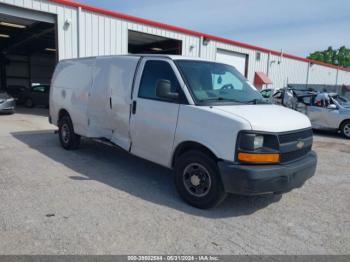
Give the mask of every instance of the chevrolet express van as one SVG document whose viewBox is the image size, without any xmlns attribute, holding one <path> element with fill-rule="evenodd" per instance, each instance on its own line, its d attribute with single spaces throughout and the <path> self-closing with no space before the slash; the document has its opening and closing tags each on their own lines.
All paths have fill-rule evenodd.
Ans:
<svg viewBox="0 0 350 262">
<path fill-rule="evenodd" d="M 50 95 L 50 121 L 59 127 L 59 138 L 63 148 L 69 150 L 78 148 L 81 136 L 109 142 L 137 156 L 174 170 L 176 187 L 181 197 L 188 203 L 199 208 L 210 208 L 221 202 L 228 193 L 247 195 L 254 195 L 272 193 L 283 193 L 302 186 L 307 179 L 314 175 L 317 161 L 316 154 L 312 151 L 313 135 L 310 122 L 305 115 L 283 107 L 265 103 L 260 93 L 232 66 L 215 62 L 178 56 L 131 55 L 76 59 L 62 61 L 58 64 L 53 77 Z"/>
</svg>

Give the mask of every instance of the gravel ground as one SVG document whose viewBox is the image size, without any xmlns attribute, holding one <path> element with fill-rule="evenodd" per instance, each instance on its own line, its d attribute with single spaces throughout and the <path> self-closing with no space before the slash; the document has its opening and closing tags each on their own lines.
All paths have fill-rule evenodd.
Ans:
<svg viewBox="0 0 350 262">
<path fill-rule="evenodd" d="M 231 195 L 220 207 L 206 211 L 194 209 L 181 201 L 177 195 L 170 172 L 163 168 L 105 145 L 90 141 L 84 140 L 80 150 L 72 152 L 64 151 L 60 146 L 53 126 L 48 124 L 44 108 L 29 111 L 22 110 L 16 115 L 0 115 L 0 254 L 350 254 L 350 142 L 334 134 L 316 133 L 314 148 L 319 155 L 318 173 L 301 188 L 281 196 L 240 197 Z"/>
</svg>

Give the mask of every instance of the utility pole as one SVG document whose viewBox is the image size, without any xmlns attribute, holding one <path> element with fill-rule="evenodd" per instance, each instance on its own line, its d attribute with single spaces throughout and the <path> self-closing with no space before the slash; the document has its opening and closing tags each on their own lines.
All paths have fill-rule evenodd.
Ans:
<svg viewBox="0 0 350 262">
<path fill-rule="evenodd" d="M 267 66 L 267 75 L 269 78 L 270 68 L 270 64 L 271 54 L 269 51 L 268 55 Z"/>
<path fill-rule="evenodd" d="M 336 87 L 338 85 L 339 75 L 339 68 L 337 68 L 336 79 Z"/>
<path fill-rule="evenodd" d="M 307 74 L 306 79 L 306 86 L 307 88 L 309 84 L 309 80 L 310 68 L 310 62 L 308 62 Z"/>
</svg>

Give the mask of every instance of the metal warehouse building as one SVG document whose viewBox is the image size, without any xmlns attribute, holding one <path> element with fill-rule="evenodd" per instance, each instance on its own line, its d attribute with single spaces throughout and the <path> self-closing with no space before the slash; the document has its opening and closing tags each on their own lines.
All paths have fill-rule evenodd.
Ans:
<svg viewBox="0 0 350 262">
<path fill-rule="evenodd" d="M 22 86 L 29 87 L 36 83 L 48 84 L 57 61 L 62 59 L 91 56 L 136 53 L 147 53 L 180 54 L 192 57 L 200 57 L 232 64 L 252 82 L 259 86 L 267 84 L 276 89 L 292 84 L 350 85 L 350 70 L 267 49 L 185 29 L 98 8 L 68 0 L 0 0 L 0 67 L 1 87 Z"/>
</svg>

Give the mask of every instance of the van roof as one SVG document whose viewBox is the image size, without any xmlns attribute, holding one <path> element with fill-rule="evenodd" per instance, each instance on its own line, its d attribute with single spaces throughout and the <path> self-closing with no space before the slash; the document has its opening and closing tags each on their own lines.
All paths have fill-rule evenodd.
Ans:
<svg viewBox="0 0 350 262">
<path fill-rule="evenodd" d="M 89 59 L 102 58 L 121 57 L 140 57 L 138 58 L 145 57 L 161 57 L 168 58 L 172 60 L 192 60 L 199 61 L 214 62 L 211 60 L 195 57 L 190 57 L 178 55 L 173 55 L 153 54 L 129 54 L 127 55 L 115 55 L 99 56 L 95 56 L 78 58 L 74 58 L 61 60 L 61 62 L 63 61 L 67 61 Z"/>
<path fill-rule="evenodd" d="M 195 57 L 191 57 L 179 55 L 170 55 L 154 54 L 141 54 L 140 57 L 165 57 L 169 58 L 173 60 L 190 60 L 207 61 L 212 61 L 208 59 L 206 59 Z"/>
</svg>

